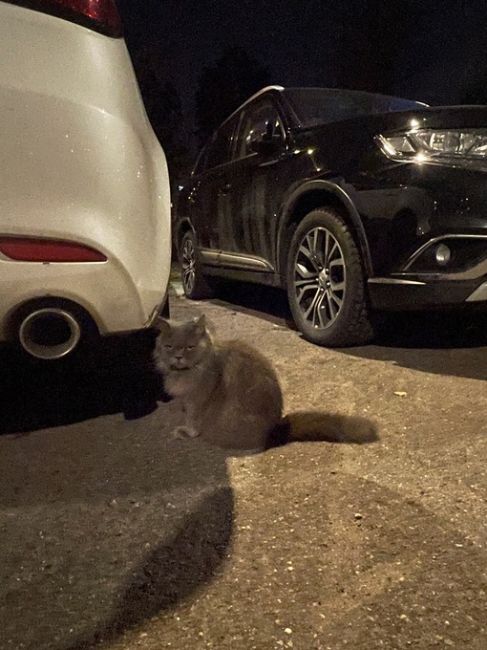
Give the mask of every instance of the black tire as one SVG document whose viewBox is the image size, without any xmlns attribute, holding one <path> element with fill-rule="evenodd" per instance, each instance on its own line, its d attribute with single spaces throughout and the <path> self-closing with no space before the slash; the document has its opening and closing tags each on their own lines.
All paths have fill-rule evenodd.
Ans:
<svg viewBox="0 0 487 650">
<path fill-rule="evenodd" d="M 298 226 L 292 238 L 288 255 L 286 280 L 289 304 L 296 325 L 306 339 L 318 345 L 334 347 L 342 347 L 363 344 L 370 341 L 374 335 L 368 304 L 366 284 L 360 252 L 349 228 L 340 215 L 329 207 L 311 211 Z"/>
<path fill-rule="evenodd" d="M 198 300 L 212 297 L 214 292 L 210 280 L 203 274 L 201 261 L 198 252 L 195 237 L 193 231 L 187 231 L 182 238 L 179 250 L 179 258 L 181 269 L 182 284 L 185 295 L 192 300 Z"/>
</svg>

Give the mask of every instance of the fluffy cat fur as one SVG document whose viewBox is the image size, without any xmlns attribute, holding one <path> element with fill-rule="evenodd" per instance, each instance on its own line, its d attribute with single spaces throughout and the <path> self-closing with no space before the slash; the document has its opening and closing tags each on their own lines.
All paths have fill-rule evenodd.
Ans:
<svg viewBox="0 0 487 650">
<path fill-rule="evenodd" d="M 283 397 L 276 373 L 271 363 L 255 349 L 245 343 L 236 341 L 219 343 L 214 341 L 207 328 L 205 317 L 178 324 L 158 318 L 156 326 L 158 332 L 154 352 L 155 367 L 164 377 L 165 389 L 170 396 L 181 401 L 186 421 L 171 433 L 176 437 L 202 438 L 223 448 L 259 451 L 284 443 L 291 439 L 365 443 L 376 440 L 375 432 L 367 420 L 330 414 L 314 413 L 297 413 L 283 419 Z"/>
<path fill-rule="evenodd" d="M 242 342 L 215 343 L 208 331 L 204 316 L 196 320 L 176 325 L 161 319 L 156 323 L 160 333 L 156 340 L 154 355 L 156 368 L 163 374 L 166 391 L 173 397 L 181 400 L 185 414 L 185 424 L 174 430 L 173 435 L 192 437 L 202 436 L 207 441 L 225 448 L 260 450 L 266 448 L 269 436 L 282 419 L 283 398 L 277 376 L 271 364 L 260 353 Z"/>
</svg>

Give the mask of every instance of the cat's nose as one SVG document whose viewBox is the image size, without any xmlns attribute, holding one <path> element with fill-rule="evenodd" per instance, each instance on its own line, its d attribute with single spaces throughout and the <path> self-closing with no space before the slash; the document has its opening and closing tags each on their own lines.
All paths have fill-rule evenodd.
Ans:
<svg viewBox="0 0 487 650">
<path fill-rule="evenodd" d="M 175 355 L 175 359 L 177 360 L 181 360 L 183 357 L 183 353 L 176 353 Z"/>
</svg>

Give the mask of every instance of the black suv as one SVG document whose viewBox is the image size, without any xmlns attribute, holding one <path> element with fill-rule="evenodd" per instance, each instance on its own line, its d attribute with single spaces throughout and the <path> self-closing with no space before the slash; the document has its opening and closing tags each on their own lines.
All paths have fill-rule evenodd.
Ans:
<svg viewBox="0 0 487 650">
<path fill-rule="evenodd" d="M 223 123 L 200 154 L 189 181 L 178 197 L 174 231 L 182 268 L 185 295 L 196 300 L 210 295 L 214 276 L 255 282 L 285 288 L 296 324 L 306 338 L 320 345 L 343 346 L 362 343 L 372 338 L 372 310 L 425 309 L 472 303 L 487 305 L 487 107 L 429 107 L 418 102 L 362 92 L 316 88 L 293 88 L 269 87 L 252 97 Z"/>
</svg>

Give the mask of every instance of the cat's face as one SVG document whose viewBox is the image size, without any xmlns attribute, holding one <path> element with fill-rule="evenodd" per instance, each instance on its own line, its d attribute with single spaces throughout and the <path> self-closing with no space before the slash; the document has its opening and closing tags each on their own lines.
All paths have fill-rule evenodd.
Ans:
<svg viewBox="0 0 487 650">
<path fill-rule="evenodd" d="M 155 364 L 163 371 L 172 370 L 187 370 L 193 368 L 206 357 L 211 346 L 211 339 L 206 329 L 204 315 L 201 318 L 180 324 L 170 323 L 160 318 L 156 325 L 160 332 L 157 338 L 154 353 Z"/>
</svg>

